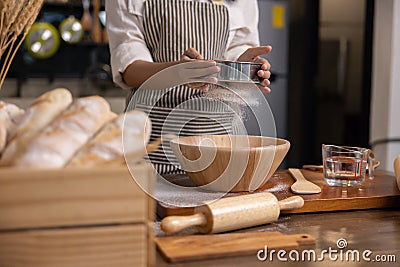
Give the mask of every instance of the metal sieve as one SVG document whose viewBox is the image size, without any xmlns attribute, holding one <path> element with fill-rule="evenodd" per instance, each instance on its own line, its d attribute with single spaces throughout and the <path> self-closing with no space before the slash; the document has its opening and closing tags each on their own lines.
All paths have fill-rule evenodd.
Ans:
<svg viewBox="0 0 400 267">
<path fill-rule="evenodd" d="M 245 62 L 241 62 L 222 60 L 215 60 L 220 67 L 221 67 L 221 71 L 218 73 L 217 77 L 219 81 L 228 82 L 244 82 L 259 83 L 260 80 L 257 74 L 258 70 L 260 70 L 262 65 L 261 63 Z"/>
</svg>

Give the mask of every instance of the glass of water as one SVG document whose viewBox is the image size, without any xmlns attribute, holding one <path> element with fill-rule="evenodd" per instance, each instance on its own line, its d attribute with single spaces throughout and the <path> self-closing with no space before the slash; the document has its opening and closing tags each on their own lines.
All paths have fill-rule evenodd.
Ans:
<svg viewBox="0 0 400 267">
<path fill-rule="evenodd" d="M 370 179 L 373 179 L 373 170 L 375 162 L 374 153 L 369 149 L 365 148 L 344 146 L 328 145 L 322 144 L 322 150 L 323 166 L 324 178 L 329 186 L 355 186 L 364 182 L 368 164 L 368 173 Z"/>
</svg>

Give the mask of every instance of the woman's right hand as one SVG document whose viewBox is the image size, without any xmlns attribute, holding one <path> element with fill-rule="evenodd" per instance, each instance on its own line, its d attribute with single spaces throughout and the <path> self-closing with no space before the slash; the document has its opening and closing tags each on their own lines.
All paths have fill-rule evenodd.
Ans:
<svg viewBox="0 0 400 267">
<path fill-rule="evenodd" d="M 163 89 L 185 84 L 190 86 L 190 87 L 207 91 L 209 83 L 216 83 L 217 79 L 215 76 L 220 70 L 215 61 L 203 60 L 203 57 L 193 48 L 186 50 L 179 61 L 163 62 L 150 62 L 142 60 L 137 60 L 129 65 L 122 75 L 125 83 L 133 88 L 154 89 Z"/>
<path fill-rule="evenodd" d="M 209 65 L 211 66 L 206 68 L 209 69 L 209 77 L 210 75 L 209 80 L 211 83 L 216 83 L 217 81 L 216 77 L 212 77 L 212 75 L 218 73 L 221 69 L 216 65 L 215 61 L 205 61 L 202 55 L 194 48 L 189 48 L 182 54 L 180 62 L 184 63 L 191 62 L 201 61 L 206 62 L 215 63 L 215 65 Z M 209 83 L 199 82 L 193 82 L 195 83 L 191 83 L 187 84 L 190 88 L 202 90 L 202 91 L 207 92 L 209 88 Z"/>
<path fill-rule="evenodd" d="M 198 60 L 204 60 L 203 56 L 194 48 L 189 48 L 182 54 L 181 58 L 181 62 L 192 62 Z"/>
</svg>

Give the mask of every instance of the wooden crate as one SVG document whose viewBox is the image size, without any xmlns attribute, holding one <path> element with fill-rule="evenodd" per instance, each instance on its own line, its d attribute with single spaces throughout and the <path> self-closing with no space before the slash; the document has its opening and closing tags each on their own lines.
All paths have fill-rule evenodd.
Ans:
<svg viewBox="0 0 400 267">
<path fill-rule="evenodd" d="M 155 248 L 153 242 L 154 199 L 145 192 L 151 193 L 154 187 L 155 175 L 154 169 L 145 162 L 135 165 L 133 175 L 140 180 L 140 187 L 127 168 L 117 167 L 86 169 L 34 170 L 0 169 L 0 267 L 41 266 L 153 266 L 155 258 Z"/>
</svg>

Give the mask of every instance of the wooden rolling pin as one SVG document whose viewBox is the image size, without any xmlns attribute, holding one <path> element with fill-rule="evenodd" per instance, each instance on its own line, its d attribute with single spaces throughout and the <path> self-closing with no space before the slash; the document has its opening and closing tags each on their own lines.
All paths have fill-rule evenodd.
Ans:
<svg viewBox="0 0 400 267">
<path fill-rule="evenodd" d="M 269 223 L 277 220 L 281 210 L 290 210 L 300 208 L 304 205 L 304 200 L 299 196 L 290 197 L 284 200 L 280 201 L 271 193 L 256 193 L 252 194 L 223 198 L 215 201 L 195 208 L 194 215 L 186 216 L 169 216 L 163 219 L 161 223 L 161 229 L 167 233 L 175 233 L 192 226 L 197 226 L 200 233 L 217 233 Z"/>
<path fill-rule="evenodd" d="M 394 161 L 394 169 L 397 181 L 397 184 L 400 191 L 400 154 L 399 157 L 398 155 Z"/>
</svg>

